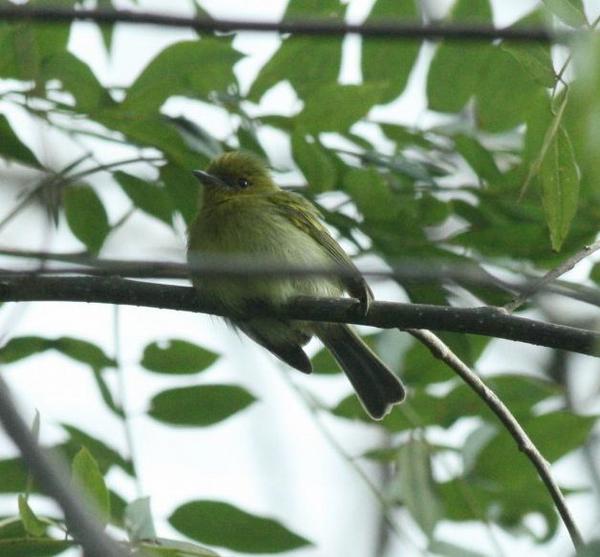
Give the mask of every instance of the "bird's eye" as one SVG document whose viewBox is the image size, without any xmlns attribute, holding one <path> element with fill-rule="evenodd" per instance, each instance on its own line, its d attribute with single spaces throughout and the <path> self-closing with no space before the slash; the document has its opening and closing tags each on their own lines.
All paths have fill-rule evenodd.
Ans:
<svg viewBox="0 0 600 557">
<path fill-rule="evenodd" d="M 243 189 L 247 188 L 250 184 L 250 182 L 245 178 L 240 178 L 238 181 L 238 183 L 239 187 Z"/>
</svg>

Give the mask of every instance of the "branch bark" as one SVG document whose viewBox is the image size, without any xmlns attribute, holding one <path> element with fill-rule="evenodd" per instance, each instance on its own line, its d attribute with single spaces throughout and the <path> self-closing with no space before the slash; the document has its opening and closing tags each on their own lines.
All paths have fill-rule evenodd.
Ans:
<svg viewBox="0 0 600 557">
<path fill-rule="evenodd" d="M 367 315 L 362 315 L 358 304 L 354 299 L 308 298 L 298 298 L 280 309 L 257 304 L 249 309 L 253 315 L 276 315 L 290 319 L 361 324 L 381 328 L 426 329 L 476 334 L 500 338 L 595 356 L 600 356 L 600 334 L 590 330 L 553 324 L 509 315 L 503 310 L 492 308 L 457 308 L 446 306 L 384 302 L 373 302 Z M 202 296 L 194 288 L 123 279 L 114 277 L 48 277 L 26 274 L 0 279 L 0 301 L 50 301 L 88 302 L 133 305 L 175 310 L 207 313 L 227 317 L 226 311 L 212 300 Z"/>
<path fill-rule="evenodd" d="M 348 34 L 357 34 L 367 37 L 439 40 L 443 39 L 485 41 L 501 39 L 525 42 L 549 42 L 566 43 L 572 41 L 576 33 L 551 31 L 543 27 L 527 28 L 505 28 L 499 29 L 486 25 L 443 24 L 423 25 L 419 22 L 385 21 L 351 24 L 340 21 L 320 19 L 272 22 L 245 20 L 219 20 L 208 18 L 185 17 L 154 13 L 119 10 L 75 9 L 55 7 L 8 6 L 0 6 L 0 20 L 9 21 L 34 21 L 42 23 L 58 23 L 78 20 L 93 21 L 100 24 L 126 23 L 133 24 L 158 25 L 167 27 L 190 28 L 200 32 L 210 32 L 245 31 L 290 33 L 313 36 L 342 36 Z"/>
</svg>

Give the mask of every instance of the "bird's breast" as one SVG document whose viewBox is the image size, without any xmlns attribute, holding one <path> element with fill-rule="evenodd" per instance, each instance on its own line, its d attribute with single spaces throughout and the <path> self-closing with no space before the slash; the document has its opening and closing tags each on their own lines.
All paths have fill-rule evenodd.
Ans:
<svg viewBox="0 0 600 557">
<path fill-rule="evenodd" d="M 199 258 L 203 254 L 216 255 L 249 256 L 252 264 L 263 261 L 267 264 L 289 263 L 295 267 L 299 266 L 318 267 L 332 264 L 330 257 L 317 241 L 276 210 L 264 206 L 248 207 L 240 203 L 223 203 L 216 207 L 201 210 L 190 231 L 189 252 Z M 253 278 L 249 276 L 242 280 L 224 280 L 205 282 L 203 287 L 209 287 L 212 293 L 221 298 L 230 298 L 234 290 L 238 298 L 257 298 L 266 299 L 274 303 L 285 301 L 291 297 L 300 295 L 315 296 L 338 296 L 343 292 L 337 280 L 312 276 L 281 278 Z"/>
</svg>

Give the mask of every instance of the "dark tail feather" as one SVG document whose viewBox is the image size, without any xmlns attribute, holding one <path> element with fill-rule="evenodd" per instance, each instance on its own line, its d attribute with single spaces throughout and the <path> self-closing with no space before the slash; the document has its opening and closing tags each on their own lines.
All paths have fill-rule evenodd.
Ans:
<svg viewBox="0 0 600 557">
<path fill-rule="evenodd" d="M 391 410 L 392 406 L 402 401 L 405 397 L 406 392 L 400 380 L 378 357 L 348 325 L 319 325 L 314 328 L 316 334 L 333 355 L 348 377 L 364 407 L 368 414 L 377 420 L 381 419 Z"/>
</svg>

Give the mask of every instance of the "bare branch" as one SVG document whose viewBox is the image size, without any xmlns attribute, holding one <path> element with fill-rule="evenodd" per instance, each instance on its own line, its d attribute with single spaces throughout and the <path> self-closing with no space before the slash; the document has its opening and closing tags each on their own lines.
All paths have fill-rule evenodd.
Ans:
<svg viewBox="0 0 600 557">
<path fill-rule="evenodd" d="M 511 412 L 490 388 L 435 335 L 431 331 L 410 329 L 408 332 L 427 346 L 433 355 L 441 360 L 457 373 L 498 417 L 517 444 L 519 450 L 525 454 L 535 467 L 541 480 L 545 485 L 553 500 L 559 514 L 568 531 L 572 541 L 576 549 L 584 545 L 583 539 L 570 513 L 559 487 L 552 478 L 550 466 Z"/>
<path fill-rule="evenodd" d="M 587 257 L 600 249 L 600 239 L 592 244 L 584 247 L 583 249 L 567 259 L 562 263 L 548 272 L 542 277 L 528 286 L 516 297 L 510 302 L 503 307 L 507 312 L 513 312 L 526 302 L 532 296 L 544 288 L 544 287 L 575 267 L 575 265 Z"/>
<path fill-rule="evenodd" d="M 301 35 L 318 36 L 341 36 L 349 34 L 358 34 L 364 37 L 407 39 L 488 41 L 498 39 L 526 42 L 543 42 L 568 43 L 577 36 L 577 32 L 551 31 L 542 27 L 505 28 L 499 29 L 490 26 L 461 24 L 425 25 L 414 22 L 388 21 L 368 22 L 364 24 L 352 24 L 341 21 L 319 19 L 274 22 L 243 20 L 219 20 L 207 18 L 193 18 L 154 13 L 119 10 L 73 9 L 54 7 L 9 6 L 0 6 L 0 20 L 9 21 L 21 21 L 25 20 L 47 23 L 68 22 L 78 20 L 93 21 L 100 24 L 125 23 L 190 28 L 200 32 L 227 32 L 244 31 L 290 33 Z"/>
<path fill-rule="evenodd" d="M 56 500 L 63 510 L 67 525 L 85 551 L 86 556 L 93 557 L 126 557 L 126 552 L 119 547 L 117 543 L 106 535 L 100 525 L 93 517 L 90 512 L 73 493 L 65 467 L 60 463 L 41 450 L 24 421 L 19 415 L 5 382 L 0 376 L 0 421 L 6 431 L 20 451 L 27 466 L 47 493 Z"/>
<path fill-rule="evenodd" d="M 354 323 L 382 328 L 423 328 L 491 336 L 596 356 L 600 356 L 600 334 L 586 329 L 558 325 L 512 316 L 501 310 L 486 307 L 469 309 L 446 306 L 384 302 L 372 302 L 367 316 L 363 315 L 357 301 L 349 298 L 311 298 L 303 297 L 294 300 L 285 306 L 276 309 L 259 303 L 247 309 L 254 315 L 276 315 L 289 319 L 330 322 Z M 114 277 L 50 277 L 26 275 L 0 279 L 0 301 L 62 301 L 103 303 L 133 305 L 227 316 L 227 312 L 212 299 L 202 295 L 192 288 L 121 279 Z"/>
</svg>

